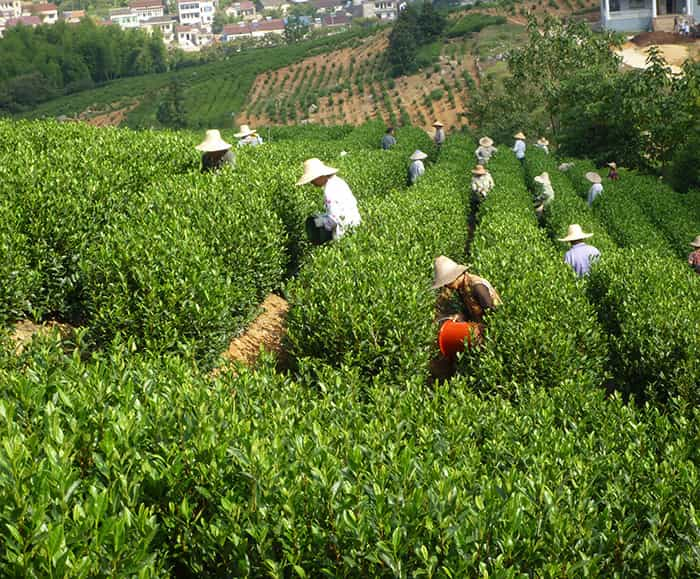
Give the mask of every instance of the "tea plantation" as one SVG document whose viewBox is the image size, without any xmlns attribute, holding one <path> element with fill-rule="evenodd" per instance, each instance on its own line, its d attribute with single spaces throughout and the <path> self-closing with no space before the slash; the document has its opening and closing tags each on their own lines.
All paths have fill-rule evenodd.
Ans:
<svg viewBox="0 0 700 579">
<path fill-rule="evenodd" d="M 686 198 L 648 177 L 625 171 L 591 210 L 585 202 L 587 161 L 562 174 L 555 159 L 530 150 L 522 167 L 504 145 L 489 165 L 497 186 L 477 211 L 475 231 L 467 229 L 474 144 L 468 136 L 451 136 L 438 155 L 423 130 L 402 127 L 392 151 L 378 150 L 383 127 L 283 129 L 272 144 L 237 151 L 236 167 L 211 176 L 199 174 L 198 134 L 98 129 L 79 124 L 0 122 L 0 538 L 0 575 L 10 577 L 99 576 L 260 577 L 466 577 L 695 576 L 700 574 L 700 339 L 700 282 L 684 263 L 689 241 L 700 229 Z M 461 357 L 455 378 L 431 384 L 430 361 L 436 355 L 432 259 L 445 253 L 493 282 L 505 304 L 488 317 L 484 346 Z M 303 160 L 312 155 L 338 167 L 357 197 L 364 222 L 355 232 L 332 244 L 314 248 L 305 241 L 304 218 L 323 206 L 319 189 L 295 186 Z M 285 369 L 267 355 L 253 368 L 214 369 L 231 338 L 243 332 L 270 290 L 289 299 Z M 592 232 L 603 257 L 586 280 L 577 280 L 562 258 L 566 247 L 556 240 L 573 221 Z M 39 336 L 19 351 L 11 338 L 15 321 L 57 319 L 76 328 L 69 337 Z M 532 205 L 532 178 L 545 169 L 551 174 L 556 196 L 538 224 Z M 406 188 L 407 157 L 417 147 L 431 154 L 424 177 L 415 187 Z"/>
</svg>

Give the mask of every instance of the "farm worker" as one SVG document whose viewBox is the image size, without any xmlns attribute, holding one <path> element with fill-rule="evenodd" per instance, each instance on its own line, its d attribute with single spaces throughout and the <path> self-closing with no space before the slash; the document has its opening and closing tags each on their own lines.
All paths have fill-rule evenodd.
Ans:
<svg viewBox="0 0 700 579">
<path fill-rule="evenodd" d="M 472 191 L 474 200 L 478 202 L 486 198 L 488 194 L 494 187 L 494 181 L 490 173 L 481 165 L 477 165 L 472 171 L 471 189 Z"/>
<path fill-rule="evenodd" d="M 443 123 L 437 121 L 432 124 L 435 129 L 434 142 L 439 150 L 445 141 L 445 133 L 443 127 L 444 127 Z"/>
<path fill-rule="evenodd" d="M 423 160 L 427 158 L 428 155 L 417 149 L 409 158 L 411 162 L 408 168 L 408 184 L 411 185 L 415 184 L 419 178 L 424 174 L 425 170 Z"/>
<path fill-rule="evenodd" d="M 519 132 L 514 135 L 515 141 L 514 145 L 512 149 L 515 153 L 517 159 L 523 164 L 525 157 L 526 145 L 525 141 L 526 137 L 522 132 Z"/>
<path fill-rule="evenodd" d="M 576 165 L 572 162 L 563 162 L 565 163 L 561 163 L 558 167 L 558 171 L 565 172 L 569 170 Z"/>
<path fill-rule="evenodd" d="M 257 146 L 262 144 L 263 142 L 262 138 L 258 135 L 256 131 L 244 123 L 240 128 L 239 132 L 234 135 L 238 140 L 238 147 L 249 146 Z"/>
<path fill-rule="evenodd" d="M 689 244 L 695 248 L 688 256 L 688 263 L 694 270 L 698 274 L 700 274 L 700 234 Z"/>
<path fill-rule="evenodd" d="M 497 152 L 497 148 L 493 146 L 493 141 L 487 136 L 483 136 L 479 141 L 479 147 L 476 149 L 475 154 L 476 155 L 478 164 L 483 166 L 487 165 L 492 155 Z"/>
<path fill-rule="evenodd" d="M 595 199 L 599 195 L 603 192 L 602 180 L 599 174 L 595 172 L 588 172 L 584 175 L 588 181 L 592 183 L 592 185 L 588 192 L 587 199 L 588 206 L 591 207 Z"/>
<path fill-rule="evenodd" d="M 535 198 L 535 202 L 536 206 L 535 211 L 538 217 L 541 218 L 545 208 L 554 198 L 554 192 L 548 172 L 544 172 L 534 178 L 534 181 L 540 185 L 540 191 Z"/>
<path fill-rule="evenodd" d="M 619 179 L 619 175 L 617 171 L 617 166 L 615 162 L 611 162 L 607 164 L 610 169 L 607 177 L 612 180 L 617 180 Z"/>
<path fill-rule="evenodd" d="M 599 249 L 587 244 L 583 240 L 592 236 L 592 233 L 584 233 L 579 224 L 572 224 L 568 226 L 567 235 L 563 238 L 559 238 L 559 241 L 571 243 L 571 247 L 565 254 L 564 260 L 574 271 L 578 277 L 583 277 L 589 273 L 592 262 L 600 257 Z"/>
<path fill-rule="evenodd" d="M 394 136 L 394 127 L 387 127 L 386 131 L 383 137 L 381 142 L 381 146 L 383 150 L 388 150 L 396 144 L 396 140 Z"/>
<path fill-rule="evenodd" d="M 361 224 L 361 218 L 357 206 L 357 202 L 348 185 L 345 181 L 336 175 L 339 170 L 328 166 L 317 158 L 311 158 L 304 162 L 303 174 L 296 185 L 312 184 L 324 188 L 324 201 L 326 210 L 325 219 L 326 217 L 325 228 L 333 233 L 333 239 L 339 239 L 344 235 L 347 229 Z"/>
<path fill-rule="evenodd" d="M 465 319 L 478 323 L 482 322 L 485 313 L 502 304 L 500 296 L 488 281 L 476 275 L 468 273 L 466 266 L 458 264 L 444 255 L 434 259 L 434 277 L 432 288 L 441 290 L 438 299 L 438 309 L 444 311 L 454 296 L 459 298 L 461 313 L 450 316 L 450 319 L 463 321 Z"/>
<path fill-rule="evenodd" d="M 201 172 L 203 173 L 218 170 L 227 165 L 233 166 L 235 163 L 235 157 L 231 151 L 231 145 L 222 139 L 219 130 L 214 129 L 206 131 L 204 141 L 195 147 L 199 151 L 203 151 Z"/>
<path fill-rule="evenodd" d="M 547 154 L 549 154 L 549 150 L 548 148 L 549 142 L 546 138 L 542 137 L 541 137 L 537 140 L 536 145 L 536 147 L 542 149 Z"/>
</svg>

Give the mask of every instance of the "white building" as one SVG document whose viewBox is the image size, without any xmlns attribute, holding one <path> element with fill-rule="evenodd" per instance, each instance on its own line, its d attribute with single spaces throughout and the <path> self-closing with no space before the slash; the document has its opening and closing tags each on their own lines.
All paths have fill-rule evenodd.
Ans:
<svg viewBox="0 0 700 579">
<path fill-rule="evenodd" d="M 656 30 L 673 31 L 674 21 L 688 19 L 692 24 L 695 15 L 700 15 L 700 0 L 601 0 L 601 22 L 604 28 L 619 31 L 639 31 Z"/>
<path fill-rule="evenodd" d="M 109 18 L 112 23 L 117 25 L 124 29 L 135 29 L 140 27 L 139 18 L 137 13 L 130 8 L 119 8 L 115 9 L 110 9 L 109 14 Z"/>
<path fill-rule="evenodd" d="M 42 4 L 32 5 L 32 13 L 40 18 L 43 24 L 53 24 L 57 22 L 58 18 L 58 9 L 56 5 L 52 3 L 40 3 Z"/>
<path fill-rule="evenodd" d="M 141 22 L 140 24 L 140 28 L 150 33 L 156 30 L 160 32 L 163 39 L 164 43 L 169 44 L 175 41 L 175 34 L 176 20 L 169 16 L 161 16 L 159 17 L 153 17 Z"/>
<path fill-rule="evenodd" d="M 153 18 L 163 17 L 165 13 L 164 5 L 163 5 L 162 0 L 132 0 L 129 4 L 129 8 L 137 14 L 141 23 Z"/>
<path fill-rule="evenodd" d="M 226 15 L 233 18 L 239 18 L 245 21 L 255 20 L 256 16 L 256 11 L 255 4 L 247 0 L 244 0 L 239 2 L 235 2 L 226 8 L 225 11 Z"/>
<path fill-rule="evenodd" d="M 385 21 L 394 20 L 398 17 L 398 6 L 399 2 L 396 0 L 364 0 L 361 5 L 361 14 L 363 18 L 374 18 Z"/>
<path fill-rule="evenodd" d="M 215 4 L 214 0 L 178 0 L 178 15 L 181 25 L 186 26 L 194 26 L 201 25 L 210 28 L 213 22 L 215 13 Z"/>
<path fill-rule="evenodd" d="M 20 0 L 0 0 L 0 18 L 19 18 L 22 14 L 22 5 Z"/>
</svg>

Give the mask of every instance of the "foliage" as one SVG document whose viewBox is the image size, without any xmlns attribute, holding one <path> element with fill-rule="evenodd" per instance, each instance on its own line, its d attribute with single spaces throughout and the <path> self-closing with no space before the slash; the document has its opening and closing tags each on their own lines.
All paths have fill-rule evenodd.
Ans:
<svg viewBox="0 0 700 579">
<path fill-rule="evenodd" d="M 432 54 L 432 59 L 439 54 L 439 45 L 436 41 L 446 27 L 446 20 L 444 16 L 433 8 L 431 3 L 425 2 L 420 11 L 412 5 L 400 11 L 399 16 L 395 23 L 389 36 L 389 46 L 387 52 L 387 59 L 391 67 L 391 72 L 394 77 L 415 72 L 420 67 L 430 64 L 425 57 Z M 424 45 L 432 45 L 433 48 L 419 58 L 419 48 Z"/>
<path fill-rule="evenodd" d="M 3 64 L 0 74 L 0 109 L 9 112 L 18 112 L 60 94 L 74 92 L 90 88 L 93 84 L 124 77 L 166 71 L 168 67 L 165 48 L 160 34 L 151 35 L 135 30 L 124 31 L 117 26 L 99 27 L 89 19 L 83 19 L 78 25 L 70 25 L 63 22 L 31 28 L 21 26 L 7 30 L 0 42 L 0 60 Z"/>
<path fill-rule="evenodd" d="M 183 94 L 184 88 L 179 82 L 173 82 L 168 87 L 159 105 L 156 114 L 156 118 L 161 125 L 172 128 L 184 128 L 186 125 L 186 110 L 184 104 L 184 96 Z"/>
<path fill-rule="evenodd" d="M 498 16 L 475 12 L 470 12 L 465 15 L 451 24 L 447 30 L 446 35 L 449 38 L 468 36 L 481 31 L 484 28 L 488 26 L 498 26 L 506 23 L 506 18 L 502 16 Z"/>
</svg>

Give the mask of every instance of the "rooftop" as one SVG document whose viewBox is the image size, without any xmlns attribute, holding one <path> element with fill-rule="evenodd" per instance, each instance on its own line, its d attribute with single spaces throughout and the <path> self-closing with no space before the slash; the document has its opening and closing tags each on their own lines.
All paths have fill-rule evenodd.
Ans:
<svg viewBox="0 0 700 579">
<path fill-rule="evenodd" d="M 155 8 L 164 8 L 162 0 L 133 0 L 128 4 L 132 9 Z"/>
</svg>

